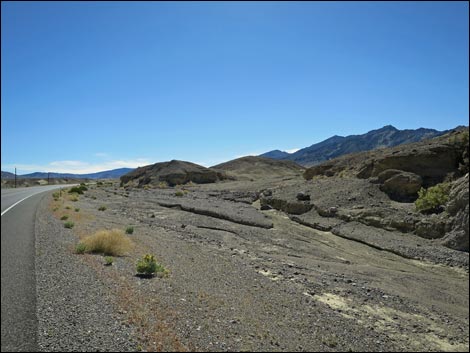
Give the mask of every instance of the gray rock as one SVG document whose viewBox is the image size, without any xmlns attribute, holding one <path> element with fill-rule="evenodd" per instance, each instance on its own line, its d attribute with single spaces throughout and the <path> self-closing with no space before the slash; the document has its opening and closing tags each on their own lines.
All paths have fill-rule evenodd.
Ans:
<svg viewBox="0 0 470 353">
<path fill-rule="evenodd" d="M 296 200 L 303 201 L 310 201 L 310 195 L 304 192 L 299 192 L 296 197 L 298 199 Z"/>
<path fill-rule="evenodd" d="M 464 177 L 460 178 L 454 185 L 450 192 L 449 199 L 446 209 L 452 218 L 449 224 L 450 231 L 444 237 L 442 244 L 452 249 L 469 252 L 469 177 L 468 172 Z"/>
<path fill-rule="evenodd" d="M 384 180 L 381 190 L 388 194 L 393 200 L 400 201 L 414 201 L 417 197 L 417 193 L 420 189 L 422 185 L 422 179 L 419 175 L 409 172 L 400 171 L 396 170 L 387 170 L 381 173 L 382 179 L 389 177 L 388 179 Z M 379 175 L 379 181 L 381 178 Z"/>
</svg>

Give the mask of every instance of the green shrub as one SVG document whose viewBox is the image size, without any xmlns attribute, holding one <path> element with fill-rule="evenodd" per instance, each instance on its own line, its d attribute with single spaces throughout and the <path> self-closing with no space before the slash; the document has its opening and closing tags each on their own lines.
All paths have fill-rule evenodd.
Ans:
<svg viewBox="0 0 470 353">
<path fill-rule="evenodd" d="M 68 219 L 68 215 L 65 215 L 61 217 L 61 220 L 67 220 Z"/>
<path fill-rule="evenodd" d="M 81 186 L 75 186 L 71 188 L 68 192 L 68 193 L 73 194 L 71 193 L 83 194 L 83 190 Z M 82 187 L 85 188 L 86 191 L 86 187 Z"/>
<path fill-rule="evenodd" d="M 70 210 L 72 208 L 70 206 L 66 206 L 65 209 Z"/>
<path fill-rule="evenodd" d="M 179 190 L 177 192 L 176 190 L 175 196 L 182 197 L 184 195 L 183 191 Z"/>
<path fill-rule="evenodd" d="M 105 211 L 107 209 L 106 206 L 101 206 L 97 209 L 100 211 Z"/>
<path fill-rule="evenodd" d="M 114 260 L 115 259 L 111 256 L 105 256 L 104 261 L 105 259 L 105 265 L 107 266 L 111 266 L 113 264 Z"/>
<path fill-rule="evenodd" d="M 75 249 L 75 253 L 78 254 L 84 254 L 86 251 L 86 245 L 84 243 L 80 242 L 76 245 Z"/>
<path fill-rule="evenodd" d="M 137 264 L 136 265 L 137 274 L 152 275 L 156 273 L 168 274 L 168 272 L 161 264 L 157 263 L 154 256 L 149 254 L 146 254 L 142 259 L 138 260 Z"/>
<path fill-rule="evenodd" d="M 64 227 L 67 228 L 71 229 L 72 227 L 73 229 L 74 223 L 75 222 L 69 221 L 68 221 L 64 223 Z"/>
<path fill-rule="evenodd" d="M 60 195 L 60 193 L 58 192 L 54 192 L 53 194 L 53 198 L 57 201 L 59 199 Z"/>
<path fill-rule="evenodd" d="M 80 210 L 80 208 L 75 208 L 75 212 L 79 212 Z"/>
<path fill-rule="evenodd" d="M 133 234 L 134 230 L 134 227 L 132 226 L 128 226 L 126 229 L 126 234 Z"/>
<path fill-rule="evenodd" d="M 439 212 L 440 208 L 447 203 L 449 195 L 450 189 L 450 183 L 441 183 L 427 189 L 422 188 L 418 193 L 418 198 L 415 202 L 416 210 L 423 213 L 434 213 Z"/>
</svg>

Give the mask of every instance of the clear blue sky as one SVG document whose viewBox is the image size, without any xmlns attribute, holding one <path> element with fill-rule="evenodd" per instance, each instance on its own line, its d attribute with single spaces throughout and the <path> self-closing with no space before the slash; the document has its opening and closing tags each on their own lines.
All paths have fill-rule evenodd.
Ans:
<svg viewBox="0 0 470 353">
<path fill-rule="evenodd" d="M 274 149 L 288 150 L 308 146 L 334 135 L 360 134 L 390 124 L 400 129 L 425 127 L 442 130 L 469 123 L 469 7 L 467 2 L 446 2 L 329 2 L 240 2 L 236 3 L 190 2 L 155 3 L 147 2 L 1 2 L 1 168 L 11 172 L 16 164 L 19 174 L 35 171 L 85 172 L 148 164 L 173 159 L 187 160 L 208 166 L 243 155 L 261 153 Z"/>
</svg>

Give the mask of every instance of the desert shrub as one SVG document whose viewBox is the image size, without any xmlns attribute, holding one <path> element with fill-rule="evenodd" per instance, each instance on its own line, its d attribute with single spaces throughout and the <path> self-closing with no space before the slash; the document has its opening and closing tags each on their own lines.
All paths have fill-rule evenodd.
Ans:
<svg viewBox="0 0 470 353">
<path fill-rule="evenodd" d="M 79 212 L 80 210 L 80 208 L 75 208 L 75 212 Z"/>
<path fill-rule="evenodd" d="M 113 264 L 114 260 L 115 259 L 111 256 L 105 256 L 104 261 L 105 259 L 105 265 L 110 266 Z"/>
<path fill-rule="evenodd" d="M 96 185 L 99 186 L 103 186 L 103 182 L 102 181 L 98 181 Z"/>
<path fill-rule="evenodd" d="M 72 196 L 68 199 L 71 201 L 75 202 L 79 200 L 78 195 L 76 194 L 72 194 Z"/>
<path fill-rule="evenodd" d="M 58 210 L 60 208 L 56 206 L 56 207 L 53 208 L 53 210 L 54 212 Z"/>
<path fill-rule="evenodd" d="M 450 189 L 450 183 L 441 183 L 427 189 L 422 188 L 418 193 L 418 198 L 415 202 L 416 209 L 420 212 L 425 213 L 434 213 L 439 212 L 440 208 L 447 203 L 449 195 Z"/>
<path fill-rule="evenodd" d="M 59 219 L 63 220 L 67 220 L 68 219 L 68 215 L 64 215 Z"/>
<path fill-rule="evenodd" d="M 71 194 L 75 193 L 79 194 L 83 194 L 84 189 L 87 190 L 87 188 L 83 186 L 84 187 L 80 186 L 75 186 L 71 188 L 71 189 L 67 192 Z"/>
<path fill-rule="evenodd" d="M 70 210 L 72 208 L 70 206 L 66 206 L 65 209 Z"/>
<path fill-rule="evenodd" d="M 175 196 L 182 197 L 184 194 L 184 192 L 180 190 L 179 190 L 175 192 Z"/>
<path fill-rule="evenodd" d="M 60 197 L 60 193 L 58 192 L 54 192 L 53 195 L 54 200 L 57 201 L 59 198 Z"/>
<path fill-rule="evenodd" d="M 153 255 L 147 254 L 141 259 L 137 261 L 136 268 L 138 274 L 151 275 L 156 274 L 154 273 L 168 274 L 168 270 L 165 269 L 162 265 L 158 263 Z"/>
<path fill-rule="evenodd" d="M 126 236 L 122 230 L 114 229 L 112 230 L 102 230 L 97 232 L 93 235 L 86 237 L 82 241 L 86 246 L 87 252 L 96 253 L 102 253 L 109 256 L 109 255 L 118 256 L 122 255 L 131 249 L 133 244 L 131 240 Z"/>
<path fill-rule="evenodd" d="M 104 211 L 108 208 L 107 207 L 103 205 L 104 206 L 101 206 L 97 209 L 100 211 Z"/>
<path fill-rule="evenodd" d="M 86 245 L 84 243 L 80 242 L 76 245 L 75 249 L 75 253 L 77 254 L 81 254 L 85 253 L 86 249 Z"/>
<path fill-rule="evenodd" d="M 134 227 L 132 226 L 128 226 L 126 229 L 126 234 L 133 234 L 134 230 Z"/>
<path fill-rule="evenodd" d="M 64 223 L 64 227 L 67 228 L 71 229 L 72 227 L 73 229 L 74 223 L 75 222 L 69 221 L 68 221 Z"/>
<path fill-rule="evenodd" d="M 160 182 L 159 181 L 159 185 L 158 183 L 157 188 L 163 189 L 168 187 L 168 183 L 164 181 Z"/>
</svg>

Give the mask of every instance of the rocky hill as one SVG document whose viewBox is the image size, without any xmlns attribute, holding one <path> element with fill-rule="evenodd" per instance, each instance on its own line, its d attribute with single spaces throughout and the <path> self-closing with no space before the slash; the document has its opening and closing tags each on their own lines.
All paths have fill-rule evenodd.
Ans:
<svg viewBox="0 0 470 353">
<path fill-rule="evenodd" d="M 303 172 L 305 168 L 291 161 L 277 160 L 262 157 L 250 156 L 246 156 L 213 166 L 214 169 L 223 171 L 237 179 L 260 179 L 272 177 L 288 177 L 297 176 Z"/>
<path fill-rule="evenodd" d="M 296 152 L 291 154 L 277 150 L 268 152 L 260 156 L 278 159 L 290 160 L 305 166 L 310 166 L 347 154 L 387 147 L 391 147 L 403 144 L 421 141 L 421 140 L 438 136 L 444 134 L 449 131 L 440 131 L 422 128 L 414 130 L 410 129 L 404 130 L 399 130 L 389 124 L 380 129 L 373 130 L 361 135 L 352 135 L 344 137 L 340 136 L 334 136 L 321 142 L 302 149 Z"/>
<path fill-rule="evenodd" d="M 140 187 L 147 185 L 152 186 L 157 186 L 161 183 L 165 183 L 171 186 L 183 184 L 190 182 L 198 184 L 212 183 L 224 178 L 223 174 L 212 169 L 208 168 L 189 162 L 176 160 L 158 163 L 138 168 L 120 177 L 121 185 L 130 185 Z"/>
</svg>

